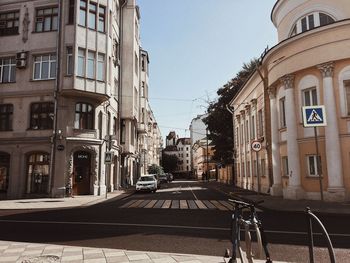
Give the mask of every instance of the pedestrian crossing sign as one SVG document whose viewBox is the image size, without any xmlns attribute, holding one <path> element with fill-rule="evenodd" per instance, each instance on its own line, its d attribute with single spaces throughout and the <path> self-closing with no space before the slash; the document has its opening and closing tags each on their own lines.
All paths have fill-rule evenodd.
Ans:
<svg viewBox="0 0 350 263">
<path fill-rule="evenodd" d="M 327 125 L 326 120 L 326 114 L 324 105 L 316 105 L 312 106 L 306 106 L 302 107 L 303 115 L 303 123 L 304 127 L 314 127 L 325 126 Z"/>
<path fill-rule="evenodd" d="M 105 164 L 112 164 L 113 162 L 113 152 L 109 151 L 110 152 L 105 152 Z"/>
</svg>

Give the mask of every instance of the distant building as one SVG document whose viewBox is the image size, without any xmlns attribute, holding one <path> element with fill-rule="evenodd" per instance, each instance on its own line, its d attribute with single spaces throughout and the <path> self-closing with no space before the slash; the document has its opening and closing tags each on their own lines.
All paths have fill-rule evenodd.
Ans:
<svg viewBox="0 0 350 263">
<path fill-rule="evenodd" d="M 178 164 L 178 170 L 176 171 L 183 173 L 188 173 L 192 170 L 191 163 L 191 139 L 189 138 L 179 138 L 177 141 L 176 147 L 177 147 L 179 163 Z"/>
</svg>

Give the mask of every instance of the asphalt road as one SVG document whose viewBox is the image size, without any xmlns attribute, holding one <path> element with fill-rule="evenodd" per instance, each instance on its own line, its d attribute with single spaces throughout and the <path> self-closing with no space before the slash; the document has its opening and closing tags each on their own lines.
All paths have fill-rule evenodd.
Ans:
<svg viewBox="0 0 350 263">
<path fill-rule="evenodd" d="M 196 200 L 208 200 L 213 204 L 218 200 L 223 201 L 229 198 L 224 194 L 213 189 L 208 189 L 206 183 L 183 181 L 163 185 L 161 189 L 155 193 L 138 193 L 121 200 L 114 200 L 88 207 L 83 208 L 37 211 L 10 211 L 0 211 L 0 240 L 61 244 L 149 251 L 211 255 L 222 255 L 225 248 L 230 247 L 229 237 L 229 228 L 231 211 L 214 207 L 200 208 L 194 209 Z M 263 222 L 268 239 L 271 243 L 280 244 L 307 245 L 305 215 L 286 212 L 278 212 L 262 211 L 258 213 Z M 330 233 L 334 247 L 350 248 L 350 230 L 348 226 L 349 218 L 344 216 L 327 216 L 321 219 Z M 319 235 L 315 235 L 315 245 L 324 245 L 319 239 Z M 188 209 L 180 209 L 180 203 L 184 204 L 184 199 Z M 155 208 L 158 204 L 166 208 Z M 313 231 L 319 232 L 318 228 Z"/>
</svg>

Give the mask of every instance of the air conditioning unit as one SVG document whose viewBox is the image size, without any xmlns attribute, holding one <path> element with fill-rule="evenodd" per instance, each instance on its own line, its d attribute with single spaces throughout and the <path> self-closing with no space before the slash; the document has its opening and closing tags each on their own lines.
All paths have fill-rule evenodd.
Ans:
<svg viewBox="0 0 350 263">
<path fill-rule="evenodd" d="M 19 68 L 25 68 L 26 66 L 26 60 L 17 60 L 16 63 L 16 67 Z"/>
<path fill-rule="evenodd" d="M 20 52 L 16 54 L 16 59 L 19 60 L 25 60 L 27 57 L 27 52 Z"/>
</svg>

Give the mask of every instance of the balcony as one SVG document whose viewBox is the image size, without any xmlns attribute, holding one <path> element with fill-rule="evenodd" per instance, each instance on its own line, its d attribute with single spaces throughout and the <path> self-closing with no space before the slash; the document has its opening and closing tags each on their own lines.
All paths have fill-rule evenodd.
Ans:
<svg viewBox="0 0 350 263">
<path fill-rule="evenodd" d="M 137 131 L 140 135 L 140 133 L 143 134 L 147 133 L 147 126 L 143 123 L 138 123 L 137 127 Z"/>
</svg>

